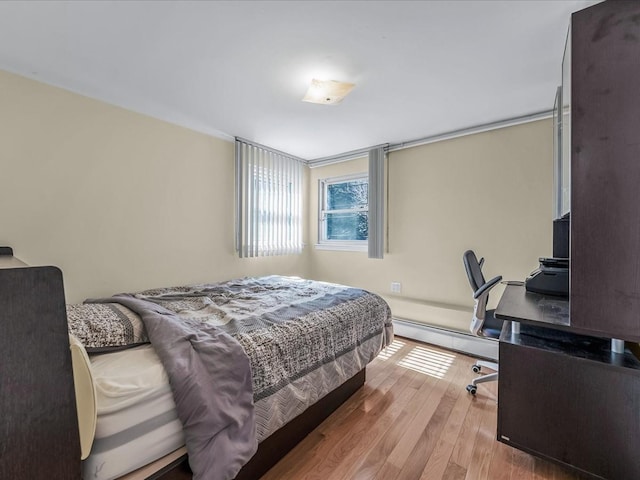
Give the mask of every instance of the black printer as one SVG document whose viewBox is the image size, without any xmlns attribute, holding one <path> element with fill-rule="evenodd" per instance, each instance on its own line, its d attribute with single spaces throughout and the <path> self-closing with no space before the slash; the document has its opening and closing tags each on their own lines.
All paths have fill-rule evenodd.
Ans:
<svg viewBox="0 0 640 480">
<path fill-rule="evenodd" d="M 529 275 L 525 281 L 525 287 L 527 291 L 548 295 L 569 297 L 569 258 L 551 258 L 539 258 L 540 266 Z"/>
</svg>

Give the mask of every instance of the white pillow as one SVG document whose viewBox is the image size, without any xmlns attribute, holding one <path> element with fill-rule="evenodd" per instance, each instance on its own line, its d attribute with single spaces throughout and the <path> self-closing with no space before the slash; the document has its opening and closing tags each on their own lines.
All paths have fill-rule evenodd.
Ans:
<svg viewBox="0 0 640 480">
<path fill-rule="evenodd" d="M 96 391 L 91 370 L 89 357 L 84 347 L 76 337 L 70 334 L 69 336 L 73 370 L 76 401 L 81 449 L 81 459 L 83 460 L 87 458 L 91 450 L 95 434 L 97 419 L 97 400 Z"/>
</svg>

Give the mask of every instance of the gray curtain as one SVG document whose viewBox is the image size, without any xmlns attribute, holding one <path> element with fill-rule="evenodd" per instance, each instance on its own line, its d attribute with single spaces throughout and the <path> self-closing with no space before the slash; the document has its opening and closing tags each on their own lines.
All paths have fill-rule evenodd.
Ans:
<svg viewBox="0 0 640 480">
<path fill-rule="evenodd" d="M 384 252 L 384 242 L 385 232 L 384 217 L 385 195 L 385 165 L 386 153 L 384 145 L 369 150 L 369 207 L 368 258 L 382 259 Z"/>
</svg>

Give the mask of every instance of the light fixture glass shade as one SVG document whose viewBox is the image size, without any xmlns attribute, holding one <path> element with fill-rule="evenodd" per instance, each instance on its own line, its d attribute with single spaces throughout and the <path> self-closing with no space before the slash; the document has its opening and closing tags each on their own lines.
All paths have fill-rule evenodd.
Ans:
<svg viewBox="0 0 640 480">
<path fill-rule="evenodd" d="M 322 81 L 322 80 L 313 79 L 311 84 L 306 94 L 302 100 L 306 102 L 331 105 L 340 103 L 344 98 L 353 88 L 356 84 L 331 80 Z"/>
</svg>

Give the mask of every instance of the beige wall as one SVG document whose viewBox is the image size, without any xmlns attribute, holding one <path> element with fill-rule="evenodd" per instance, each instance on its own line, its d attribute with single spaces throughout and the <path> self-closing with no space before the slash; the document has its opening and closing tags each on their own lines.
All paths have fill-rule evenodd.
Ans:
<svg viewBox="0 0 640 480">
<path fill-rule="evenodd" d="M 312 250 L 310 272 L 313 278 L 359 286 L 382 294 L 390 303 L 394 316 L 460 330 L 468 329 L 473 300 L 462 262 L 462 253 L 469 248 L 486 258 L 484 272 L 487 279 L 500 274 L 508 280 L 523 280 L 537 265 L 538 256 L 551 256 L 552 208 L 552 132 L 550 120 L 543 120 L 398 151 L 390 153 L 388 164 L 388 201 L 389 251 L 383 260 L 368 259 L 366 253 Z M 312 169 L 310 179 L 309 218 L 311 243 L 317 242 L 318 179 L 367 171 L 366 160 L 358 160 Z M 394 280 L 402 283 L 402 295 L 390 295 L 390 284 Z M 501 286 L 491 300 L 492 305 L 500 298 Z"/>
<path fill-rule="evenodd" d="M 308 276 L 308 247 L 303 255 L 254 259 L 238 259 L 234 252 L 234 161 L 232 142 L 201 134 L 56 88 L 0 71 L 0 245 L 13 246 L 16 254 L 29 264 L 55 264 L 63 270 L 68 302 L 77 302 L 85 298 L 158 286 L 225 279 L 242 276 L 277 273 Z"/>
<path fill-rule="evenodd" d="M 394 152 L 389 155 L 388 201 L 389 251 L 383 260 L 369 260 L 364 252 L 316 251 L 318 179 L 367 171 L 365 158 L 311 170 L 307 179 L 309 219 L 304 240 L 308 243 L 304 255 L 238 260 L 233 247 L 233 144 L 18 76 L 0 71 L 0 244 L 13 246 L 17 255 L 30 264 L 54 264 L 63 268 L 68 301 L 157 286 L 226 279 L 246 275 L 291 274 L 360 286 L 384 294 L 396 316 L 462 330 L 468 326 L 472 300 L 460 256 L 469 247 L 486 258 L 486 277 L 501 274 L 507 279 L 523 279 L 536 265 L 538 256 L 551 255 L 551 226 L 552 140 L 550 120 L 541 121 Z M 389 286 L 392 281 L 402 282 L 402 295 L 391 296 Z"/>
</svg>

